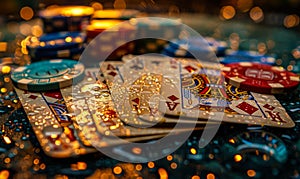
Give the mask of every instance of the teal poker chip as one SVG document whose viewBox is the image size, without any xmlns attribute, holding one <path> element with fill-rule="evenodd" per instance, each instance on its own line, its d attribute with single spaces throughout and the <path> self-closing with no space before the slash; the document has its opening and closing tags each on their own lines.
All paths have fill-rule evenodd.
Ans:
<svg viewBox="0 0 300 179">
<path fill-rule="evenodd" d="M 77 61 L 64 59 L 51 59 L 51 60 L 36 62 L 26 66 L 19 67 L 15 69 L 11 76 L 12 81 L 15 86 L 21 89 L 36 92 L 40 92 L 44 91 L 55 90 L 66 87 L 71 86 L 75 82 L 81 81 L 84 77 L 84 69 L 85 69 L 83 64 Z"/>
</svg>

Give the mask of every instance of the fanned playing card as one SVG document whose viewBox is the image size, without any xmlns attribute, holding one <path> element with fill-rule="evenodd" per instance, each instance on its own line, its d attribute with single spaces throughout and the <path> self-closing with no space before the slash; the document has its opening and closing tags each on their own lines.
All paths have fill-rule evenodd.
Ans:
<svg viewBox="0 0 300 179">
<path fill-rule="evenodd" d="M 228 84 L 224 81 L 222 73 L 222 67 L 220 64 L 198 61 L 200 60 L 178 58 L 177 60 L 180 64 L 180 85 L 176 84 L 181 87 L 180 96 L 168 87 L 160 91 L 165 100 L 160 100 L 160 104 L 159 111 L 163 113 L 163 115 L 173 119 L 168 122 L 175 122 L 177 118 L 185 118 L 187 121 L 191 119 L 198 118 L 198 121 L 208 120 L 210 122 L 218 121 L 258 125 L 263 125 L 286 128 L 295 126 L 294 123 L 276 98 L 272 95 L 260 94 L 248 91 L 243 91 Z M 166 61 L 174 58 L 168 57 L 161 57 Z M 143 117 L 147 121 L 151 121 L 151 118 Z M 129 61 L 128 56 L 125 60 Z"/>
</svg>

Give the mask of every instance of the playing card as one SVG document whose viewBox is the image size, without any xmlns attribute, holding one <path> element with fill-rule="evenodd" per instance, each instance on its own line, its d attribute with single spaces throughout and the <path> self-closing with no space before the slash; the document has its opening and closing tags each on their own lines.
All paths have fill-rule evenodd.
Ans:
<svg viewBox="0 0 300 179">
<path fill-rule="evenodd" d="M 124 125 L 123 121 L 120 118 L 110 94 L 110 92 L 105 84 L 98 80 L 87 80 L 91 77 L 87 77 L 81 82 L 75 85 L 73 91 L 77 91 L 78 95 L 68 96 L 65 97 L 68 104 L 72 108 L 71 110 L 81 114 L 75 117 L 78 124 L 84 124 L 88 121 L 93 121 L 96 127 L 98 132 L 103 136 L 108 137 L 112 135 L 120 137 L 127 137 L 125 138 L 140 136 L 145 136 L 163 134 L 169 133 L 172 128 L 141 128 Z M 176 131 L 178 132 L 192 130 L 189 128 L 183 128 Z M 66 94 L 67 89 L 63 89 L 63 94 Z M 72 102 L 68 101 L 71 97 L 73 100 Z M 89 68 L 85 71 L 89 72 Z M 76 103 L 74 100 L 77 100 Z"/>
<path fill-rule="evenodd" d="M 181 77 L 182 91 L 183 94 L 181 99 L 182 103 L 182 110 L 186 110 L 190 109 L 199 111 L 198 118 L 202 119 L 221 120 L 214 116 L 222 116 L 222 121 L 226 122 L 241 123 L 257 125 L 265 125 L 277 127 L 293 127 L 294 123 L 276 98 L 272 95 L 259 94 L 257 93 L 241 90 L 230 85 L 225 82 L 222 76 L 221 66 L 219 64 L 209 63 L 200 63 L 201 67 L 191 73 L 182 73 Z M 191 63 L 191 60 L 179 59 L 182 65 L 182 69 L 188 69 Z M 189 116 L 187 112 L 180 115 Z"/>
<path fill-rule="evenodd" d="M 175 58 L 180 64 L 180 83 L 175 85 L 181 89 L 180 94 L 174 94 L 174 90 L 168 85 L 162 86 L 161 91 L 163 98 L 160 98 L 159 112 L 167 119 L 139 116 L 148 122 L 152 121 L 161 120 L 170 122 L 175 122 L 179 117 L 186 120 L 179 120 L 181 122 L 196 118 L 202 122 L 205 120 L 212 123 L 221 121 L 225 122 L 240 123 L 258 125 L 265 125 L 277 127 L 293 127 L 294 123 L 280 104 L 273 95 L 260 94 L 242 90 L 234 87 L 226 83 L 223 77 L 220 64 L 205 62 L 193 59 Z M 128 61 L 135 56 L 131 56 L 124 58 Z M 166 60 L 171 59 L 168 57 L 162 58 Z M 161 99 L 169 99 L 165 101 Z"/>
<path fill-rule="evenodd" d="M 71 119 L 68 115 L 64 101 L 59 91 L 55 91 L 42 93 L 34 93 L 22 90 L 15 88 L 16 93 L 17 93 L 25 111 L 40 144 L 46 154 L 52 157 L 62 158 L 67 157 L 90 153 L 96 151 L 94 148 L 90 147 L 90 143 L 82 136 L 80 131 L 76 127 L 73 123 Z"/>
<path fill-rule="evenodd" d="M 86 78 L 82 81 L 72 87 L 61 89 L 62 93 L 66 101 L 69 110 L 71 114 L 74 114 L 74 120 L 77 122 L 86 138 L 90 141 L 95 148 L 112 147 L 112 146 L 125 144 L 129 142 L 139 142 L 152 140 L 164 137 L 171 129 L 162 129 L 150 128 L 152 129 L 134 128 L 123 124 L 118 117 L 113 105 L 107 86 L 103 83 L 95 78 L 96 75 L 90 76 L 90 74 L 95 74 L 90 72 L 90 69 L 86 69 Z M 182 129 L 176 131 L 180 132 L 185 132 L 193 129 Z"/>
</svg>

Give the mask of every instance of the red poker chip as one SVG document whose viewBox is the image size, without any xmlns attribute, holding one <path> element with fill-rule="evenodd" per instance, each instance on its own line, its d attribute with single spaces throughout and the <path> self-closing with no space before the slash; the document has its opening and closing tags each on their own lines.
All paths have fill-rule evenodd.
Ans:
<svg viewBox="0 0 300 179">
<path fill-rule="evenodd" d="M 223 73 L 227 82 L 232 85 L 241 89 L 260 93 L 273 94 L 279 94 L 295 88 L 299 85 L 299 76 L 291 72 L 286 71 L 284 68 L 280 67 L 267 65 L 263 64 L 246 62 L 239 62 L 241 63 L 236 63 L 225 65 L 223 69 Z"/>
</svg>

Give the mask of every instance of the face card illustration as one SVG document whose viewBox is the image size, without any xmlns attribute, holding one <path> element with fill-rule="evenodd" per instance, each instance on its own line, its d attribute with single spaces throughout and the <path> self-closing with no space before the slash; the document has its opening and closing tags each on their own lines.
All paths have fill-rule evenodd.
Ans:
<svg viewBox="0 0 300 179">
<path fill-rule="evenodd" d="M 182 105 L 182 110 L 189 109 L 199 111 L 198 118 L 201 119 L 205 119 L 220 120 L 211 115 L 207 115 L 207 113 L 212 114 L 220 114 L 218 117 L 222 116 L 222 121 L 227 122 L 252 124 L 255 125 L 265 125 L 277 127 L 293 127 L 294 123 L 280 104 L 273 95 L 265 95 L 241 90 L 226 83 L 223 79 L 221 69 L 218 64 L 210 63 L 200 63 L 200 69 L 194 70 L 195 68 L 192 69 L 193 73 L 190 73 L 191 70 L 182 70 L 187 68 L 186 64 L 191 64 L 190 60 L 180 59 L 182 72 L 186 72 L 181 74 L 182 98 L 181 97 Z M 185 116 L 190 117 L 186 112 Z M 261 99 L 269 99 L 264 101 Z M 266 98 L 262 98 L 263 95 Z M 270 105 L 275 104 L 277 105 Z"/>
</svg>

